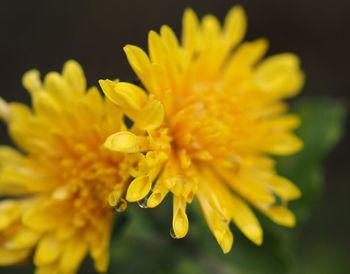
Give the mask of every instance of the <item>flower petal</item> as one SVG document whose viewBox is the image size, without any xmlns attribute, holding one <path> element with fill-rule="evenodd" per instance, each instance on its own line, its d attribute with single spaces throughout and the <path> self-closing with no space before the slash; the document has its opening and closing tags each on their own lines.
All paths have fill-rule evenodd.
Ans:
<svg viewBox="0 0 350 274">
<path fill-rule="evenodd" d="M 148 175 L 146 175 L 138 177 L 131 182 L 128 188 L 126 196 L 126 199 L 131 202 L 135 202 L 140 200 L 144 198 L 150 191 L 151 190 L 152 182 L 149 177 Z"/>
<path fill-rule="evenodd" d="M 117 133 L 116 133 L 109 136 L 106 141 L 105 140 L 104 146 L 109 149 L 115 151 L 127 153 L 131 153 L 143 151 L 148 150 L 149 146 L 147 138 L 142 136 L 138 136 L 128 131 L 122 131 Z"/>
<path fill-rule="evenodd" d="M 55 238 L 51 235 L 48 235 L 41 239 L 37 248 L 35 252 L 34 260 L 35 264 L 39 266 L 42 265 L 46 265 L 51 263 L 57 260 L 60 255 L 62 250 L 62 246 L 60 241 Z"/>
<path fill-rule="evenodd" d="M 78 92 L 82 94 L 86 89 L 86 79 L 82 68 L 79 63 L 78 63 L 74 60 L 68 60 L 64 65 L 63 69 L 63 73 L 62 73 L 65 80 L 73 87 L 74 91 L 74 92 Z"/>
<path fill-rule="evenodd" d="M 279 206 L 281 207 L 259 207 L 260 210 L 276 223 L 287 227 L 294 227 L 296 223 L 296 221 L 294 213 L 284 206 Z"/>
<path fill-rule="evenodd" d="M 243 8 L 242 7 L 237 5 L 230 10 L 225 19 L 224 26 L 224 34 L 227 41 L 231 48 L 232 47 L 233 47 L 239 43 L 243 38 L 245 34 L 246 30 L 246 16 Z"/>
<path fill-rule="evenodd" d="M 186 202 L 183 197 L 179 196 L 174 196 L 173 199 L 173 230 L 176 237 L 177 238 L 181 238 L 185 237 L 187 233 L 189 228 L 189 224 L 188 219 L 186 212 Z"/>
<path fill-rule="evenodd" d="M 30 93 L 34 93 L 39 91 L 42 90 L 42 83 L 40 79 L 40 75 L 39 71 L 35 70 L 30 70 L 23 75 L 22 80 L 23 85 Z"/>
<path fill-rule="evenodd" d="M 257 245 L 261 245 L 263 238 L 263 232 L 260 224 L 253 212 L 245 202 L 235 195 L 231 194 L 232 196 L 232 216 L 233 220 L 238 227 L 243 233 L 243 234 Z"/>
<path fill-rule="evenodd" d="M 159 127 L 160 127 L 163 122 L 164 118 L 164 109 L 162 104 L 159 100 L 150 99 L 142 110 L 135 119 L 136 126 L 140 129 L 148 131 L 155 129 Z"/>
</svg>

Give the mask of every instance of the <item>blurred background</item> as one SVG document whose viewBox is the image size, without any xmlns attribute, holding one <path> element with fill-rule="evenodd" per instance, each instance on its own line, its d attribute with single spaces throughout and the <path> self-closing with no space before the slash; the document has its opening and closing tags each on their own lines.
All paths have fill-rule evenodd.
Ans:
<svg viewBox="0 0 350 274">
<path fill-rule="evenodd" d="M 123 249 L 129 241 L 134 229 L 141 230 L 142 223 L 135 223 L 121 231 L 115 232 L 122 234 L 122 240 L 116 242 L 112 257 L 113 270 L 128 273 L 139 273 L 133 264 L 143 262 L 143 273 L 176 273 L 166 270 L 166 260 L 158 254 L 175 245 L 177 255 L 169 259 L 169 265 L 178 264 L 177 273 L 240 273 L 298 273 L 305 274 L 350 273 L 349 261 L 350 247 L 350 179 L 350 152 L 349 119 L 345 120 L 340 105 L 349 110 L 350 102 L 350 79 L 349 75 L 350 51 L 350 0 L 328 0 L 240 1 L 183 1 L 140 1 L 97 0 L 71 1 L 67 0 L 53 1 L 36 1 L 2 0 L 0 11 L 0 69 L 1 85 L 0 96 L 9 101 L 29 102 L 29 98 L 21 84 L 21 76 L 27 69 L 38 68 L 43 74 L 53 70 L 60 70 L 65 60 L 73 58 L 80 62 L 84 68 L 90 85 L 95 85 L 100 78 L 116 78 L 132 81 L 134 76 L 126 61 L 122 48 L 127 43 L 146 46 L 147 34 L 150 29 L 158 30 L 162 24 L 168 24 L 180 35 L 182 13 L 186 7 L 191 7 L 200 15 L 211 13 L 222 19 L 234 4 L 242 4 L 248 16 L 248 28 L 247 41 L 264 36 L 270 40 L 270 54 L 289 51 L 296 52 L 300 57 L 307 78 L 304 91 L 298 100 L 308 99 L 302 103 L 295 103 L 295 109 L 302 113 L 313 107 L 317 116 L 308 121 L 314 126 L 314 134 L 307 141 L 312 146 L 316 146 L 325 135 L 321 128 L 334 118 L 339 125 L 345 123 L 346 128 L 341 139 L 338 126 L 336 136 L 317 160 L 318 175 L 322 173 L 321 164 L 324 168 L 325 180 L 318 178 L 317 186 L 307 188 L 312 198 L 308 198 L 310 213 L 301 216 L 302 221 L 295 230 L 279 230 L 275 233 L 289 234 L 284 249 L 292 251 L 290 267 L 281 267 L 281 260 L 273 255 L 280 254 L 273 245 L 274 238 L 267 238 L 263 247 L 259 249 L 238 236 L 235 247 L 227 257 L 237 264 L 227 264 L 227 259 L 220 254 L 219 248 L 205 245 L 206 255 L 192 257 L 186 241 L 204 242 L 195 232 L 205 230 L 204 240 L 215 246 L 216 242 L 207 231 L 205 225 L 193 228 L 185 242 L 172 240 L 161 228 L 165 243 L 156 244 L 147 241 L 154 228 L 145 236 L 146 242 L 135 240 L 129 245 L 138 250 L 130 258 Z M 296 164 L 300 158 L 296 157 L 288 162 L 281 161 L 281 172 L 293 179 L 298 179 L 298 169 L 293 173 L 289 167 Z M 256 268 L 248 266 L 264 251 L 264 258 L 271 267 L 264 270 L 266 263 L 261 261 Z M 32 273 L 26 268 L 0 269 L 0 273 Z M 151 213 L 145 211 L 135 214 L 131 206 L 131 215 L 138 214 L 138 219 L 149 219 Z M 5 127 L 1 125 L 0 143 L 8 143 Z M 321 99 L 318 104 L 309 102 L 325 96 L 335 98 L 330 105 L 326 99 Z M 148 253 L 153 254 L 149 259 L 152 265 L 149 269 L 143 257 Z M 80 273 L 89 273 L 90 269 Z M 203 269 L 197 270 L 199 264 Z M 89 261 L 85 268 L 89 269 Z M 165 221 L 170 225 L 170 219 Z"/>
</svg>

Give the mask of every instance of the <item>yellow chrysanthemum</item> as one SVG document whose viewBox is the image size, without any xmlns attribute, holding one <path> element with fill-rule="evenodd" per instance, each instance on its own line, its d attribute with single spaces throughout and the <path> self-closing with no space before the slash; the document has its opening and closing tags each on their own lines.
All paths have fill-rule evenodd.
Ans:
<svg viewBox="0 0 350 274">
<path fill-rule="evenodd" d="M 239 45 L 245 33 L 246 25 L 245 13 L 239 5 L 229 12 L 222 27 L 214 16 L 206 15 L 200 22 L 192 10 L 186 10 L 184 15 L 182 39 L 181 44 L 168 26 L 163 26 L 159 34 L 151 30 L 148 39 L 149 56 L 139 47 L 128 45 L 125 50 L 129 63 L 142 82 L 144 88 L 126 82 L 100 81 L 104 94 L 134 122 L 128 130 L 118 132 L 110 136 L 104 144 L 111 150 L 130 154 L 131 168 L 129 172 L 135 178 L 127 189 L 127 201 L 139 201 L 150 208 L 157 206 L 170 191 L 173 195 L 173 235 L 178 238 L 184 237 L 188 230 L 188 220 L 185 206 L 197 197 L 208 225 L 224 252 L 231 250 L 233 236 L 229 227 L 231 220 L 250 240 L 259 245 L 262 241 L 262 229 L 249 204 L 265 214 L 276 223 L 290 227 L 295 225 L 295 217 L 287 208 L 288 201 L 299 198 L 300 190 L 288 180 L 276 174 L 273 160 L 268 155 L 288 155 L 301 149 L 303 143 L 289 131 L 298 126 L 300 120 L 295 115 L 285 114 L 287 108 L 281 99 L 295 95 L 302 88 L 303 78 L 297 57 L 290 53 L 278 54 L 262 60 L 267 48 L 267 40 L 261 39 Z"/>
<path fill-rule="evenodd" d="M 0 147 L 0 197 L 4 198 L 0 202 L 0 265 L 9 265 L 18 263 L 33 255 L 38 274 L 75 274 L 81 262 L 86 255 L 90 254 L 94 261 L 96 269 L 100 272 L 106 271 L 109 258 L 108 250 L 112 223 L 114 213 L 107 200 L 108 194 L 113 191 L 124 196 L 125 178 L 121 170 L 122 156 L 103 147 L 104 140 L 114 132 L 122 129 L 122 116 L 114 106 L 102 98 L 97 88 L 93 87 L 86 91 L 86 81 L 81 67 L 75 61 L 69 61 L 65 64 L 62 75 L 53 71 L 45 77 L 44 84 L 40 80 L 38 71 L 33 70 L 26 73 L 23 78 L 23 83 L 30 93 L 32 101 L 33 109 L 19 103 L 7 103 L 1 99 L 0 106 L 0 114 L 7 124 L 11 136 L 19 150 L 4 146 Z"/>
</svg>

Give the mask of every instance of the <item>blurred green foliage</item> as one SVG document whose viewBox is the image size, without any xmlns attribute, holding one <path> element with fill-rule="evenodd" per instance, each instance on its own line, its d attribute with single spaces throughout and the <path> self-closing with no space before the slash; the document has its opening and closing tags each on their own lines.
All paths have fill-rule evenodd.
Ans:
<svg viewBox="0 0 350 274">
<path fill-rule="evenodd" d="M 323 190 L 324 180 L 323 161 L 327 155 L 337 143 L 343 134 L 343 128 L 345 117 L 345 108 L 339 101 L 328 98 L 320 98 L 316 99 L 306 99 L 302 100 L 295 106 L 294 111 L 300 116 L 302 123 L 301 127 L 296 130 L 296 134 L 304 141 L 304 150 L 295 155 L 278 159 L 278 172 L 290 179 L 297 184 L 302 191 L 303 195 L 301 199 L 296 202 L 293 207 L 297 214 L 299 222 L 303 222 L 308 219 L 311 210 L 314 204 L 319 198 Z"/>
</svg>

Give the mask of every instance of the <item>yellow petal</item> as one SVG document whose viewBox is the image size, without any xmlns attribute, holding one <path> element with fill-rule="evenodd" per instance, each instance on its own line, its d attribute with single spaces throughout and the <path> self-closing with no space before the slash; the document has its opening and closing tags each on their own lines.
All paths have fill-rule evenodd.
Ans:
<svg viewBox="0 0 350 274">
<path fill-rule="evenodd" d="M 164 56 L 164 46 L 159 36 L 156 32 L 152 31 L 150 31 L 148 37 L 148 45 L 150 57 L 152 61 L 152 63 L 156 63 L 161 64 L 163 60 Z"/>
<path fill-rule="evenodd" d="M 19 103 L 10 103 L 11 113 L 11 126 L 9 127 L 9 131 L 10 135 L 17 146 L 19 146 L 22 150 L 26 151 L 30 150 L 31 145 L 30 147 L 29 143 L 31 138 L 28 138 L 28 134 L 31 133 L 29 128 L 30 120 L 33 114 L 32 110 L 27 106 L 23 104 Z"/>
<path fill-rule="evenodd" d="M 66 245 L 62 256 L 61 257 L 60 264 L 60 268 L 63 274 L 64 273 L 75 273 L 76 269 L 77 269 L 84 258 L 88 250 L 88 247 L 86 241 L 83 237 L 79 236 L 77 236 L 69 241 Z"/>
<path fill-rule="evenodd" d="M 35 253 L 34 258 L 34 262 L 37 266 L 50 264 L 57 260 L 60 255 L 62 251 L 62 246 L 61 242 L 51 235 L 47 235 L 49 236 L 46 236 L 40 241 Z"/>
<path fill-rule="evenodd" d="M 61 221 L 62 223 L 62 216 L 51 206 L 52 207 L 45 205 L 42 206 L 40 205 L 36 206 L 33 206 L 26 211 L 23 215 L 22 218 L 22 222 L 27 226 L 35 230 L 42 231 L 46 231 L 54 229 Z"/>
<path fill-rule="evenodd" d="M 220 24 L 217 18 L 212 15 L 205 15 L 202 21 L 202 35 L 204 40 L 201 42 L 205 42 L 206 46 L 210 45 L 215 46 L 213 45 L 218 45 L 220 32 Z"/>
<path fill-rule="evenodd" d="M 270 57 L 264 60 L 258 67 L 258 73 L 262 73 L 263 75 L 267 77 L 271 80 L 269 77 L 273 78 L 278 71 L 280 69 L 284 70 L 282 71 L 293 69 L 298 69 L 300 63 L 299 58 L 295 55 L 291 53 L 283 53 L 281 54 L 277 54 Z"/>
<path fill-rule="evenodd" d="M 253 212 L 245 202 L 235 195 L 231 194 L 232 195 L 232 199 L 231 203 L 232 207 L 232 216 L 233 220 L 237 226 L 243 233 L 243 234 L 257 245 L 261 245 L 263 238 L 263 233 L 262 229 L 258 220 Z"/>
<path fill-rule="evenodd" d="M 166 196 L 163 194 L 165 191 L 163 193 L 158 190 L 159 191 L 153 191 L 149 198 L 147 200 L 147 207 L 149 208 L 153 208 L 159 205 L 164 198 Z"/>
<path fill-rule="evenodd" d="M 153 208 L 159 205 L 163 200 L 168 193 L 169 192 L 169 188 L 167 186 L 166 182 L 165 182 L 168 177 L 167 176 L 167 172 L 163 172 L 165 171 L 161 172 L 160 176 L 156 182 L 151 194 L 148 198 L 147 201 L 147 207 L 152 208 Z"/>
<path fill-rule="evenodd" d="M 64 221 L 57 225 L 55 232 L 55 237 L 59 240 L 66 240 L 73 236 L 75 232 L 76 233 L 77 228 L 71 224 L 70 218 L 74 218 L 72 217 L 67 217 L 67 220 Z"/>
<path fill-rule="evenodd" d="M 104 111 L 105 104 L 104 106 L 104 101 L 99 91 L 96 87 L 92 87 L 90 88 L 89 88 L 84 98 L 85 105 L 89 112 L 93 113 L 98 119 L 101 119 L 102 115 L 103 115 L 105 110 Z"/>
<path fill-rule="evenodd" d="M 4 99 L 0 97 L 0 119 L 1 119 L 6 122 L 9 122 L 11 117 L 11 109 L 9 105 Z"/>
<path fill-rule="evenodd" d="M 278 131 L 288 130 L 292 130 L 298 127 L 300 127 L 299 126 L 301 122 L 299 116 L 291 114 L 286 114 L 288 115 L 279 116 L 281 117 L 266 120 L 265 125 L 266 123 L 266 127 L 271 128 L 271 130 L 275 131 L 280 130 Z"/>
<path fill-rule="evenodd" d="M 217 170 L 219 173 L 226 182 L 238 193 L 245 198 L 252 202 L 271 204 L 275 203 L 275 199 L 273 195 L 262 183 L 257 180 L 253 180 L 242 172 L 236 174 L 232 171 L 222 168 Z"/>
<path fill-rule="evenodd" d="M 19 230 L 10 240 L 10 241 L 6 243 L 6 247 L 7 247 L 12 250 L 17 250 L 30 248 L 34 246 L 37 242 L 41 236 L 41 234 L 31 229 L 27 228 L 23 226 Z"/>
<path fill-rule="evenodd" d="M 151 191 L 152 182 L 147 174 L 146 175 L 135 178 L 130 184 L 127 191 L 126 198 L 128 201 L 133 202 L 138 201 L 142 199 Z"/>
<path fill-rule="evenodd" d="M 183 197 L 178 196 L 174 196 L 173 199 L 173 225 L 172 223 L 174 233 L 176 237 L 177 238 L 181 238 L 185 237 L 187 233 L 189 228 L 189 224 L 188 219 L 186 212 L 186 202 Z"/>
<path fill-rule="evenodd" d="M 1 165 L 5 163 L 7 164 L 11 163 L 12 164 L 18 165 L 23 159 L 23 155 L 20 152 L 13 148 L 9 146 L 0 146 L 0 163 Z"/>
<path fill-rule="evenodd" d="M 103 219 L 102 224 L 105 225 L 109 225 L 107 230 L 108 231 L 104 230 L 99 233 L 94 233 L 93 235 L 89 235 L 90 246 L 89 247 L 89 252 L 92 258 L 95 260 L 99 258 L 104 256 L 105 254 L 109 252 L 109 247 L 112 227 L 110 225 L 110 220 Z"/>
<path fill-rule="evenodd" d="M 49 72 L 45 77 L 44 81 L 45 93 L 49 94 L 63 104 L 70 103 L 71 103 L 72 98 L 76 98 L 75 96 L 80 94 L 76 92 L 74 92 L 73 87 L 70 87 L 66 80 L 57 72 Z"/>
<path fill-rule="evenodd" d="M 301 150 L 303 146 L 303 142 L 297 137 L 292 134 L 288 133 L 282 133 L 275 136 L 273 136 L 263 144 L 263 150 L 270 153 L 277 155 L 288 155 L 292 154 Z"/>
<path fill-rule="evenodd" d="M 20 169 L 15 165 L 9 165 L 3 166 L 0 172 L 0 194 L 5 195 L 11 196 L 10 195 L 18 196 L 27 194 L 35 192 L 45 187 L 37 177 L 30 169 L 25 166 L 23 162 L 18 164 L 22 165 Z"/>
<path fill-rule="evenodd" d="M 198 28 L 199 22 L 198 24 L 198 19 L 196 15 L 192 9 L 187 8 L 184 13 L 183 19 L 182 42 L 184 48 L 190 52 L 192 52 L 196 49 L 197 45 Z"/>
<path fill-rule="evenodd" d="M 112 191 L 108 196 L 108 204 L 112 207 L 118 206 L 117 205 L 120 199 L 120 191 Z"/>
<path fill-rule="evenodd" d="M 294 95 L 299 92 L 304 82 L 304 77 L 299 67 L 299 61 L 298 57 L 293 54 L 289 53 L 285 53 L 272 56 L 266 59 L 256 68 L 255 79 L 258 86 L 267 92 L 271 93 L 275 93 L 280 96 L 290 96 Z"/>
<path fill-rule="evenodd" d="M 156 166 L 160 164 L 166 160 L 168 159 L 168 157 L 167 153 L 160 151 L 148 151 L 145 158 L 147 165 L 147 166 L 151 168 Z"/>
<path fill-rule="evenodd" d="M 94 259 L 94 265 L 96 270 L 100 273 L 105 273 L 107 271 L 109 264 L 110 257 L 109 254 L 109 250 L 105 250 L 100 256 Z"/>
<path fill-rule="evenodd" d="M 164 44 L 169 51 L 170 52 L 173 54 L 176 54 L 179 47 L 179 43 L 175 34 L 172 29 L 168 26 L 167 25 L 163 25 L 161 28 L 161 35 L 162 39 L 164 42 Z"/>
<path fill-rule="evenodd" d="M 62 112 L 62 109 L 57 101 L 49 93 L 43 92 L 39 92 L 34 94 L 33 99 L 33 107 L 36 113 L 37 113 L 44 116 L 43 117 L 51 116 L 52 117 L 58 115 Z"/>
<path fill-rule="evenodd" d="M 261 38 L 252 42 L 248 42 L 243 44 L 237 51 L 235 54 L 235 58 L 237 58 L 238 63 L 243 64 L 246 66 L 250 66 L 255 64 L 263 57 L 266 52 L 268 48 L 268 42 L 265 38 Z"/>
<path fill-rule="evenodd" d="M 73 60 L 68 60 L 64 65 L 63 72 L 63 76 L 68 83 L 72 86 L 74 91 L 77 92 L 81 93 L 85 92 L 86 88 L 86 80 L 82 67 L 77 62 Z"/>
<path fill-rule="evenodd" d="M 268 184 L 272 187 L 273 191 L 283 199 L 286 200 L 292 200 L 297 199 L 301 197 L 301 192 L 299 188 L 297 186 L 287 179 L 283 177 L 279 176 L 275 176 L 269 180 Z"/>
<path fill-rule="evenodd" d="M 161 185 L 163 186 L 156 186 L 149 198 L 147 200 L 147 207 L 149 208 L 153 208 L 157 206 L 162 202 L 169 190 L 165 185 Z"/>
<path fill-rule="evenodd" d="M 9 266 L 20 262 L 27 258 L 31 252 L 31 249 L 27 250 L 28 249 L 20 250 L 9 250 L 5 248 L 1 248 L 0 246 L 0 265 L 3 266 Z"/>
<path fill-rule="evenodd" d="M 103 109 L 105 114 L 105 120 L 106 128 L 107 132 L 115 132 L 121 130 L 125 130 L 125 128 L 122 129 L 123 123 L 122 123 L 124 115 L 120 108 L 114 104 L 109 100 L 104 100 L 104 105 Z"/>
<path fill-rule="evenodd" d="M 242 7 L 237 5 L 230 10 L 225 19 L 224 26 L 224 34 L 227 41 L 231 48 L 232 47 L 233 47 L 239 43 L 243 38 L 245 34 L 246 30 L 246 16 L 244 11 Z"/>
<path fill-rule="evenodd" d="M 99 83 L 102 89 L 102 90 L 108 99 L 113 102 L 112 96 L 110 99 L 110 94 L 112 94 L 115 86 L 116 82 L 108 79 L 104 80 L 99 80 Z"/>
<path fill-rule="evenodd" d="M 130 132 L 126 131 L 122 131 L 117 133 L 116 133 L 109 136 L 106 141 L 105 140 L 104 146 L 109 149 L 115 151 L 127 153 L 131 153 L 143 151 L 147 150 L 149 147 L 149 145 L 146 137 L 140 136 L 138 136 Z"/>
<path fill-rule="evenodd" d="M 36 267 L 35 272 L 35 274 L 60 274 L 60 270 L 58 268 L 56 263 L 52 263 L 54 264 L 40 266 Z M 69 274 L 74 274 L 72 273 L 66 273 Z"/>
<path fill-rule="evenodd" d="M 248 68 L 256 64 L 263 56 L 267 52 L 268 43 L 266 39 L 259 39 L 252 42 L 247 42 L 243 44 L 235 51 L 226 68 L 225 75 L 225 81 L 231 81 L 236 77 L 241 75 L 246 72 L 245 68 Z"/>
<path fill-rule="evenodd" d="M 71 197 L 74 192 L 74 191 L 71 185 L 69 184 L 65 184 L 55 189 L 55 190 L 52 194 L 52 199 L 56 200 L 61 201 L 65 200 Z"/>
<path fill-rule="evenodd" d="M 283 206 L 279 206 L 281 207 L 274 207 L 260 208 L 260 210 L 276 223 L 287 227 L 294 227 L 296 223 L 295 215 L 287 208 Z"/>
<path fill-rule="evenodd" d="M 21 209 L 20 204 L 14 201 L 9 200 L 5 200 L 0 202 L 0 231 L 5 229 L 20 217 Z"/>
<path fill-rule="evenodd" d="M 209 151 L 205 150 L 201 150 L 197 152 L 193 155 L 193 159 L 194 158 L 205 161 L 209 161 L 213 159 L 213 157 L 211 153 Z"/>
<path fill-rule="evenodd" d="M 142 110 L 136 118 L 135 116 L 135 120 L 136 126 L 140 129 L 141 129 L 149 131 L 157 128 L 163 123 L 164 117 L 164 109 L 162 103 L 157 100 L 151 99 L 150 99 Z"/>
<path fill-rule="evenodd" d="M 214 231 L 214 235 L 216 238 L 224 254 L 226 254 L 231 250 L 233 243 L 233 235 L 229 228 L 227 228 L 222 231 Z"/>
<path fill-rule="evenodd" d="M 40 75 L 39 71 L 35 70 L 30 70 L 23 75 L 22 80 L 23 85 L 29 92 L 34 93 L 39 91 L 42 90 L 42 83 L 40 79 Z"/>
<path fill-rule="evenodd" d="M 233 243 L 233 235 L 229 228 L 229 220 L 227 220 L 218 207 L 218 201 L 216 200 L 218 197 L 208 195 L 208 190 L 211 190 L 201 184 L 198 191 L 197 196 L 199 200 L 199 203 L 208 225 L 213 234 L 225 254 L 231 250 Z"/>
<path fill-rule="evenodd" d="M 119 106 L 125 108 L 130 108 L 134 110 L 138 110 L 142 108 L 146 102 L 147 98 L 145 91 L 141 88 L 135 85 L 129 83 L 123 82 L 119 82 L 114 84 L 114 86 L 112 90 L 108 90 L 108 92 L 105 91 L 106 96 L 113 102 Z"/>
<path fill-rule="evenodd" d="M 182 149 L 180 151 L 179 149 L 178 155 L 178 159 L 179 157 L 180 164 L 183 169 L 189 168 L 190 167 L 192 163 L 191 158 L 187 152 L 185 151 L 187 150 Z"/>
<path fill-rule="evenodd" d="M 141 74 L 142 75 L 146 73 L 150 70 L 151 66 L 151 65 L 150 61 L 146 53 L 140 48 L 135 46 L 129 45 L 128 45 L 124 47 L 124 50 L 127 56 L 129 63 L 137 74 Z"/>
</svg>

